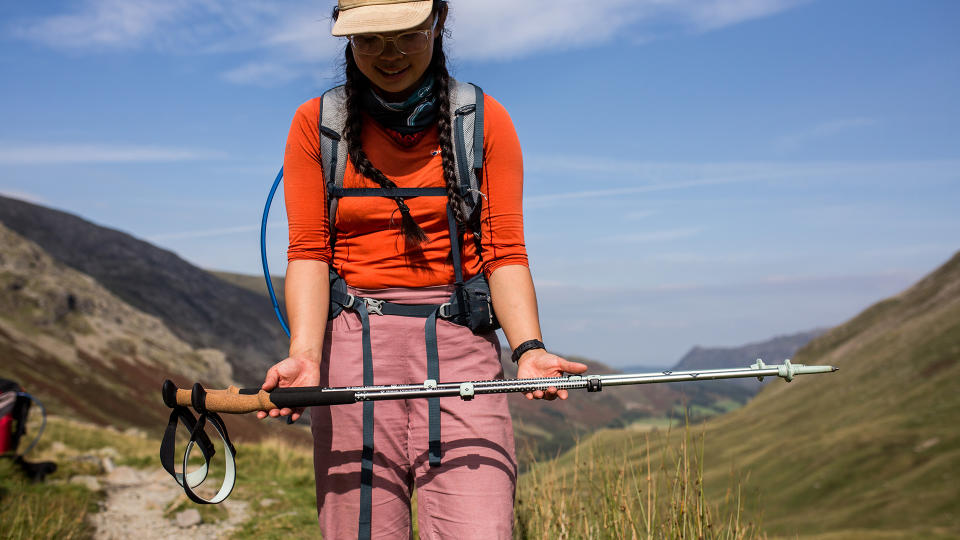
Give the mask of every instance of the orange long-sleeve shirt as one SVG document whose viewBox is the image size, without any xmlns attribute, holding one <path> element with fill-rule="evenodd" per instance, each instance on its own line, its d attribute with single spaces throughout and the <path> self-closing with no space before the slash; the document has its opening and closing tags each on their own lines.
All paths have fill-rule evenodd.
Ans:
<svg viewBox="0 0 960 540">
<path fill-rule="evenodd" d="M 340 199 L 335 222 L 337 233 L 335 250 L 331 250 L 329 239 L 328 205 L 320 157 L 318 124 L 320 97 L 301 104 L 295 114 L 287 140 L 284 164 L 284 190 L 289 228 L 288 260 L 318 260 L 331 264 L 350 285 L 358 288 L 419 287 L 452 284 L 454 279 L 446 214 L 446 197 L 427 196 L 408 199 L 407 204 L 415 221 L 425 232 L 427 239 L 421 244 L 422 256 L 408 251 L 400 228 L 400 214 L 393 200 L 380 197 L 345 197 Z M 485 194 L 481 203 L 482 263 L 469 231 L 461 240 L 463 276 L 468 279 L 482 271 L 487 275 L 501 266 L 516 264 L 527 265 L 522 216 L 522 158 L 519 141 L 508 113 L 495 99 L 484 96 L 484 153 L 481 191 Z M 401 146 L 374 120 L 364 117 L 362 144 L 371 162 L 401 188 L 442 187 L 444 183 L 437 131 L 430 127 L 423 139 L 412 147 Z M 358 174 L 347 162 L 343 187 L 378 187 L 375 183 Z"/>
</svg>

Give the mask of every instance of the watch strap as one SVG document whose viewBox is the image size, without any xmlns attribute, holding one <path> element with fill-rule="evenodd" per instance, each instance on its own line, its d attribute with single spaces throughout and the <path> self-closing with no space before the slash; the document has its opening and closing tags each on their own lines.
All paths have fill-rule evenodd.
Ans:
<svg viewBox="0 0 960 540">
<path fill-rule="evenodd" d="M 544 344 L 542 341 L 535 339 L 531 339 L 522 343 L 514 349 L 511 358 L 514 363 L 518 362 L 520 357 L 527 351 L 535 349 L 546 349 Z"/>
</svg>

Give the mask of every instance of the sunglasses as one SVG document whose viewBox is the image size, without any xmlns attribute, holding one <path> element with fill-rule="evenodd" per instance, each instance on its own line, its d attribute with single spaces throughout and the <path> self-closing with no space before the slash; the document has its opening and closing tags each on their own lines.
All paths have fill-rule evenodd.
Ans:
<svg viewBox="0 0 960 540">
<path fill-rule="evenodd" d="M 351 35 L 348 39 L 354 52 L 364 55 L 379 55 L 384 51 L 387 41 L 392 41 L 397 50 L 402 54 L 407 55 L 419 53 L 427 49 L 434 34 L 438 19 L 436 15 L 429 29 L 410 31 L 401 33 L 394 36 L 386 37 L 380 34 L 363 34 Z"/>
</svg>

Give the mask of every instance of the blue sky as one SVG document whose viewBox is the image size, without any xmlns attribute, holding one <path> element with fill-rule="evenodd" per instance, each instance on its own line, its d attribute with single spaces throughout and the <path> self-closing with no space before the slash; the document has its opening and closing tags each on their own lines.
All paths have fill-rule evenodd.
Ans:
<svg viewBox="0 0 960 540">
<path fill-rule="evenodd" d="M 455 77 L 478 83 L 510 110 L 524 149 L 527 240 L 548 346 L 615 364 L 672 364 L 692 345 L 731 345 L 842 322 L 873 302 L 901 290 L 951 256 L 960 246 L 960 3 L 950 0 L 598 0 L 588 3 L 566 0 L 453 0 L 450 43 Z M 168 248 L 201 267 L 251 273 L 259 272 L 258 227 L 263 201 L 281 160 L 286 133 L 295 107 L 335 83 L 343 42 L 329 36 L 331 1 L 85 0 L 0 4 L 0 193 L 72 212 Z M 286 235 L 282 205 L 277 205 L 270 230 L 272 269 L 283 272 Z"/>
</svg>

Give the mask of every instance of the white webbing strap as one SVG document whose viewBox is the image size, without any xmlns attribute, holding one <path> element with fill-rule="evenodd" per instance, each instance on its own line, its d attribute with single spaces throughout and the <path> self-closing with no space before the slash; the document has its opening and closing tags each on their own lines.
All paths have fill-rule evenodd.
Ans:
<svg viewBox="0 0 960 540">
<path fill-rule="evenodd" d="M 186 495 L 193 501 L 199 504 L 217 504 L 226 499 L 231 493 L 236 481 L 235 450 L 229 440 L 226 429 L 218 415 L 214 413 L 207 413 L 199 417 L 183 456 L 183 470 L 187 471 L 190 455 L 195 445 L 195 432 L 203 430 L 205 421 L 208 417 L 223 442 L 225 461 L 225 470 L 223 482 L 215 496 L 210 499 L 203 499 L 191 489 L 199 484 L 182 483 Z M 203 468 L 207 468 L 206 463 Z"/>
<path fill-rule="evenodd" d="M 195 419 L 186 407 L 175 407 L 171 414 L 161 445 L 160 457 L 162 466 L 184 490 L 185 494 L 193 501 L 200 504 L 215 504 L 223 501 L 232 491 L 236 479 L 235 462 L 235 449 L 231 443 L 222 419 L 216 413 L 208 412 Z M 224 480 L 216 496 L 208 500 L 197 495 L 193 490 L 204 482 L 210 470 L 209 463 L 216 451 L 203 429 L 208 419 L 222 440 L 226 467 Z M 174 459 L 177 427 L 181 421 L 190 432 L 190 438 L 185 450 L 180 471 L 175 470 Z M 196 470 L 189 472 L 189 458 L 195 446 L 199 446 L 205 462 Z"/>
</svg>

